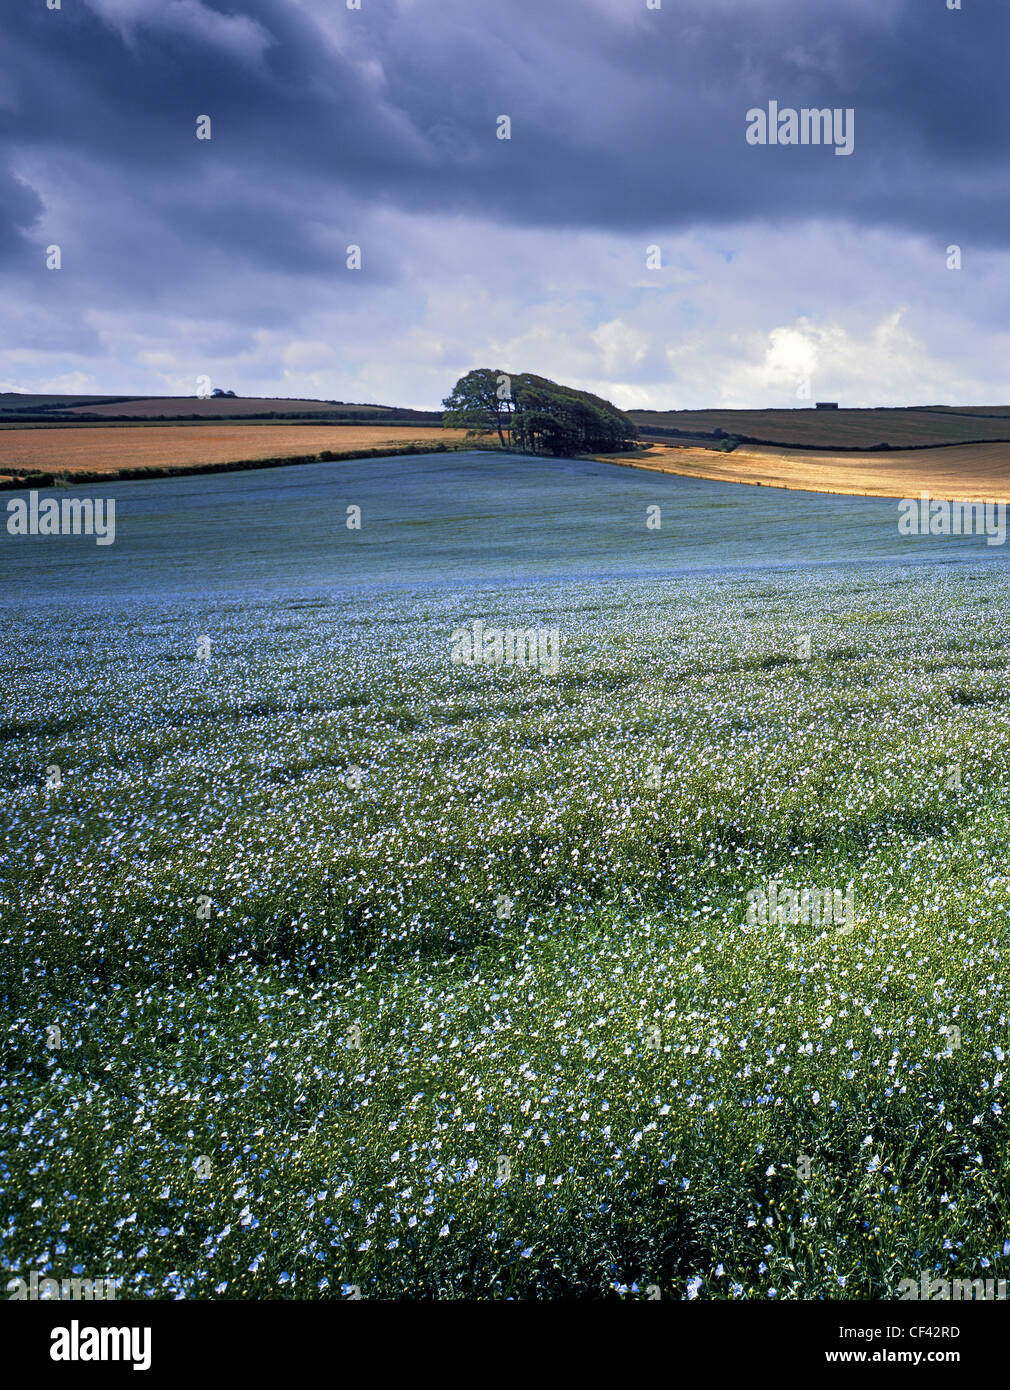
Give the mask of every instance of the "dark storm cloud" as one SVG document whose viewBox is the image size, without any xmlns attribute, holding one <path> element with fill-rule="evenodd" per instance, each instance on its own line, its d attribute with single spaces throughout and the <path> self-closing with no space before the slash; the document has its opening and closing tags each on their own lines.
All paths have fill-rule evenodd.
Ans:
<svg viewBox="0 0 1010 1390">
<path fill-rule="evenodd" d="M 642 0 L 362 0 L 360 11 L 334 0 L 66 0 L 56 12 L 33 0 L 7 26 L 0 64 L 0 379 L 23 389 L 191 391 L 197 374 L 215 372 L 228 387 L 432 405 L 467 365 L 506 358 L 613 395 L 634 390 L 640 403 L 759 403 L 815 366 L 828 397 L 1000 396 L 1008 279 L 1002 269 L 1010 219 L 1008 82 L 1009 0 L 966 0 L 960 12 L 937 0 L 667 0 L 655 11 Z M 748 109 L 780 106 L 854 109 L 855 153 L 839 158 L 831 148 L 753 147 L 745 139 Z M 963 244 L 968 274 L 947 273 L 946 246 Z M 645 272 L 647 245 L 663 243 L 663 274 Z M 349 244 L 361 244 L 364 269 L 352 275 L 344 263 Z M 63 271 L 46 270 L 47 244 L 61 246 Z M 195 139 L 199 115 L 212 117 L 212 141 Z M 498 116 L 511 117 L 512 140 L 495 139 Z"/>
<path fill-rule="evenodd" d="M 995 244 L 1004 241 L 1010 211 L 1005 166 L 1010 124 L 1005 97 L 1010 31 L 1007 4 L 973 0 L 954 13 L 940 0 L 885 0 L 813 6 L 806 0 L 668 0 L 661 11 L 646 11 L 643 0 L 486 0 L 437 0 L 407 5 L 364 0 L 362 10 L 290 0 L 250 0 L 238 11 L 196 0 L 70 0 L 59 13 L 35 4 L 8 33 L 6 88 L 0 123 L 7 161 L 27 178 L 57 166 L 70 194 L 86 199 L 89 167 L 120 188 L 124 217 L 132 201 L 157 211 L 167 234 L 198 248 L 226 246 L 240 258 L 311 272 L 331 260 L 335 241 L 352 232 L 357 207 L 388 204 L 407 210 L 469 213 L 532 226 L 582 226 L 621 231 L 815 215 L 838 216 Z M 744 143 L 745 112 L 774 99 L 783 105 L 855 108 L 855 154 L 841 159 L 825 148 L 753 148 Z M 34 204 L 21 186 L 1 202 L 0 253 L 9 261 Z M 213 141 L 195 140 L 196 116 L 213 117 Z M 512 141 L 494 138 L 499 114 L 512 118 Z"/>
<path fill-rule="evenodd" d="M 0 167 L 0 265 L 20 252 L 28 238 L 30 230 L 42 211 L 42 202 L 33 190 L 15 178 L 10 169 Z"/>
</svg>

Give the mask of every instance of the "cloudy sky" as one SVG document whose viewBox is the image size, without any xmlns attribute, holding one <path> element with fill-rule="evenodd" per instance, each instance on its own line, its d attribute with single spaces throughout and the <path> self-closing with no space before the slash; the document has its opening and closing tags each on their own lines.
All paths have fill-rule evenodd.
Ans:
<svg viewBox="0 0 1010 1390">
<path fill-rule="evenodd" d="M 459 375 L 477 364 L 538 373 L 604 394 L 627 408 L 802 406 L 805 393 L 850 404 L 1010 403 L 1010 0 L 834 0 L 535 0 L 308 0 L 58 0 L 25 0 L 5 22 L 0 94 L 0 390 L 194 395 L 198 375 L 242 395 L 302 396 L 435 408 Z M 747 143 L 748 110 L 778 107 L 853 110 L 854 150 Z M 361 269 L 348 269 L 348 246 L 361 247 Z M 210 116 L 210 140 L 197 139 L 198 117 Z M 960 247 L 961 269 L 949 269 L 948 247 Z"/>
</svg>

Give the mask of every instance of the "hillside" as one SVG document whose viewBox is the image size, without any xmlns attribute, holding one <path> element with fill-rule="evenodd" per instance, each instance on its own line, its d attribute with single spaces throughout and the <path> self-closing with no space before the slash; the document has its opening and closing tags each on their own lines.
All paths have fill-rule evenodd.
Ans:
<svg viewBox="0 0 1010 1390">
<path fill-rule="evenodd" d="M 272 466 L 288 463 L 308 463 L 380 454 L 439 452 L 462 447 L 466 431 L 424 428 L 415 423 L 376 424 L 370 420 L 353 424 L 284 421 L 204 423 L 158 423 L 43 427 L 37 424 L 23 430 L 9 425 L 0 430 L 0 488 L 49 485 L 61 482 L 168 475 L 184 472 Z"/>
<path fill-rule="evenodd" d="M 63 421 L 77 423 L 88 422 L 205 420 L 220 421 L 234 419 L 300 421 L 399 421 L 437 425 L 442 420 L 439 412 L 428 412 L 393 406 L 299 399 L 220 397 L 132 397 L 124 396 L 26 395 L 3 392 L 0 396 L 0 421 L 9 420 L 21 423 Z"/>
<path fill-rule="evenodd" d="M 915 497 L 924 489 L 934 498 L 982 500 L 1010 498 L 1010 443 L 988 443 L 878 452 L 839 452 L 780 448 L 764 445 L 743 445 L 728 453 L 678 443 L 657 443 L 633 460 L 634 466 L 696 478 L 802 491 L 896 498 Z"/>
<path fill-rule="evenodd" d="M 870 450 L 884 448 L 922 448 L 981 442 L 1010 441 L 1010 407 L 926 407 L 822 410 L 806 409 L 663 411 L 628 411 L 644 438 L 714 442 L 728 434 L 747 444 L 764 444 L 798 448 Z"/>
</svg>

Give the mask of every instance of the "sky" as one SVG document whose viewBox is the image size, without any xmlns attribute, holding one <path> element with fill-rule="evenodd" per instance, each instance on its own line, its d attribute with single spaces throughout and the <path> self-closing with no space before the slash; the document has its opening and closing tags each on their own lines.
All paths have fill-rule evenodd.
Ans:
<svg viewBox="0 0 1010 1390">
<path fill-rule="evenodd" d="M 436 409 L 459 376 L 476 366 L 535 373 L 601 394 L 627 409 L 802 407 L 820 398 L 851 406 L 1010 403 L 1010 0 L 875 0 L 244 0 L 24 0 L 6 19 L 0 78 L 0 391 L 195 395 L 200 377 L 245 396 L 315 397 Z M 851 153 L 829 144 L 751 143 L 771 102 L 781 111 L 837 110 L 851 128 Z"/>
</svg>

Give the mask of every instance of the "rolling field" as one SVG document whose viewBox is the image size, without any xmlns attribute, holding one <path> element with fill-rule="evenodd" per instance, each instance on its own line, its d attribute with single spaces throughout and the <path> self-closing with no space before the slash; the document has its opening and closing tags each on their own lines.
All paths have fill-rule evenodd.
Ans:
<svg viewBox="0 0 1010 1390">
<path fill-rule="evenodd" d="M 899 539 L 892 506 L 874 499 L 794 496 L 582 463 L 449 455 L 116 485 L 117 544 L 99 553 L 88 539 L 5 538 L 0 765 L 4 846 L 0 886 L 3 1256 L 9 1275 L 85 1273 L 121 1279 L 120 1298 L 543 1298 L 886 1299 L 905 1278 L 1006 1276 L 1010 1262 L 1010 1186 L 1006 1118 L 1010 646 L 1006 565 L 977 540 Z M 453 666 L 450 635 L 474 620 L 559 628 L 559 670 Z M 771 884 L 851 897 L 852 920 L 751 920 L 749 906 Z M 358 534 L 343 527 L 344 504 L 359 501 L 366 522 Z M 664 529 L 646 529 L 645 507 L 659 502 Z"/>
<path fill-rule="evenodd" d="M 1010 418 L 1007 407 L 982 407 L 955 411 L 950 408 L 927 408 L 818 411 L 814 409 L 650 412 L 629 411 L 631 418 L 641 427 L 712 433 L 717 430 L 761 443 L 828 448 L 870 449 L 882 443 L 894 448 L 949 445 L 972 441 L 1010 440 Z"/>
<path fill-rule="evenodd" d="M 220 463 L 309 456 L 326 451 L 334 452 L 463 441 L 465 430 L 428 430 L 412 425 L 337 425 L 303 426 L 275 424 L 204 426 L 175 424 L 166 426 L 8 429 L 0 431 L 0 483 L 27 471 L 73 476 L 80 473 L 115 476 L 126 470 L 174 471 Z"/>
<path fill-rule="evenodd" d="M 974 500 L 1010 498 L 1010 444 L 995 443 L 866 454 L 840 454 L 794 451 L 769 446 L 743 445 L 726 454 L 712 449 L 653 444 L 649 451 L 634 458 L 635 466 L 693 477 L 805 491 L 884 497 L 916 497 L 925 489 L 932 497 Z"/>
<path fill-rule="evenodd" d="M 48 414 L 74 419 L 129 418 L 141 421 L 194 417 L 217 419 L 270 415 L 310 418 L 314 415 L 360 416 L 364 421 L 373 416 L 401 415 L 405 417 L 427 414 L 378 404 L 363 404 L 293 398 L 205 397 L 188 396 L 148 397 L 130 397 L 67 395 L 35 395 L 24 393 L 0 392 L 0 421 L 13 420 L 25 415 L 44 418 Z"/>
<path fill-rule="evenodd" d="M 317 414 L 339 413 L 368 419 L 372 415 L 392 414 L 394 408 L 381 405 L 357 404 L 278 398 L 218 398 L 164 397 L 135 400 L 119 403 L 70 405 L 68 414 L 92 417 L 129 417 L 141 420 L 171 419 L 175 416 L 185 417 L 197 414 L 205 418 L 232 418 L 273 412 L 305 418 Z"/>
<path fill-rule="evenodd" d="M 0 420 L 22 412 L 29 413 L 50 410 L 60 410 L 78 407 L 86 408 L 118 402 L 127 403 L 131 398 L 99 396 L 36 394 L 17 392 L 1 392 L 0 397 Z"/>
</svg>

